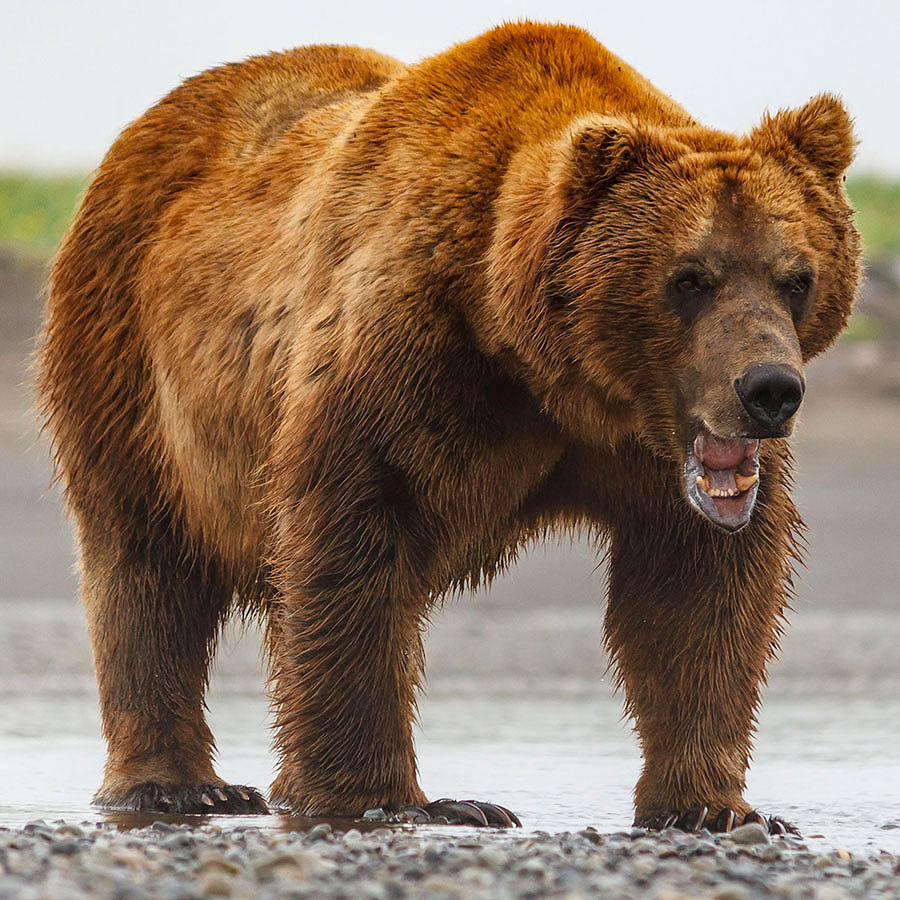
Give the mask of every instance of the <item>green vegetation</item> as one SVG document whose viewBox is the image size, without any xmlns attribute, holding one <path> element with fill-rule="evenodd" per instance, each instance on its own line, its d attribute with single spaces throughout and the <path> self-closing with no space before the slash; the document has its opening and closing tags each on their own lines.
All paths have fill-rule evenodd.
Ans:
<svg viewBox="0 0 900 900">
<path fill-rule="evenodd" d="M 74 212 L 88 180 L 86 176 L 43 176 L 24 174 L 0 173 L 0 246 L 11 247 L 26 255 L 47 257 L 53 252 Z M 867 255 L 872 258 L 884 255 L 900 253 L 900 183 L 874 176 L 857 176 L 848 181 L 847 188 L 857 213 L 857 223 L 862 233 Z"/>
<path fill-rule="evenodd" d="M 46 258 L 53 252 L 73 216 L 88 181 L 86 176 L 40 176 L 21 173 L 0 173 L 0 246 L 10 247 L 23 255 Z"/>
<path fill-rule="evenodd" d="M 856 223 L 862 235 L 866 255 L 870 258 L 900 253 L 900 182 L 888 180 L 874 176 L 863 176 L 849 179 L 847 185 L 848 193 L 857 212 Z"/>
</svg>

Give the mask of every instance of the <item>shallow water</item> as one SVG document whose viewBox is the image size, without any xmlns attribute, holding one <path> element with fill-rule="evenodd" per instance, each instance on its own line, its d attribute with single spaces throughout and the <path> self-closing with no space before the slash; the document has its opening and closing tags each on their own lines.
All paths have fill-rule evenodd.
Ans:
<svg viewBox="0 0 900 900">
<path fill-rule="evenodd" d="M 562 684 L 537 696 L 493 691 L 453 680 L 443 682 L 423 701 L 417 743 L 422 783 L 427 795 L 493 799 L 517 811 L 528 829 L 575 830 L 591 825 L 602 831 L 619 831 L 631 825 L 631 791 L 639 770 L 638 746 L 626 723 L 620 721 L 620 705 L 605 683 L 592 688 Z M 883 849 L 900 854 L 900 700 L 892 683 L 868 684 L 864 694 L 837 684 L 779 692 L 765 701 L 747 797 L 763 811 L 776 812 L 798 825 L 811 844 L 869 854 Z M 94 693 L 80 689 L 70 693 L 55 691 L 33 696 L 5 690 L 0 697 L 4 714 L 0 730 L 0 826 L 19 826 L 37 818 L 78 822 L 105 818 L 90 806 L 90 798 L 100 781 L 104 754 Z M 261 694 L 214 690 L 210 700 L 210 721 L 219 743 L 219 772 L 224 778 L 265 787 L 274 773 L 268 743 L 266 704 Z M 240 820 L 270 828 L 295 827 L 299 824 L 277 816 Z M 221 825 L 236 821 L 219 817 Z"/>
</svg>

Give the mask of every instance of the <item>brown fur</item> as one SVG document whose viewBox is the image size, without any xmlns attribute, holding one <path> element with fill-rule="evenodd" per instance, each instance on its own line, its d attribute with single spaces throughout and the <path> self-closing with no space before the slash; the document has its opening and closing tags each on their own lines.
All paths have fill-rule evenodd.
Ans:
<svg viewBox="0 0 900 900">
<path fill-rule="evenodd" d="M 849 314 L 858 278 L 858 243 L 840 180 L 854 147 L 847 114 L 830 96 L 769 118 L 745 138 L 708 130 L 587 34 L 571 27 L 507 25 L 413 67 L 355 48 L 311 47 L 213 70 L 191 79 L 124 131 L 103 162 L 53 266 L 42 360 L 42 395 L 81 549 L 82 591 L 92 635 L 109 759 L 98 803 L 115 806 L 140 782 L 179 786 L 216 783 L 201 702 L 219 625 L 234 607 L 266 616 L 281 767 L 272 798 L 298 812 L 318 814 L 422 804 L 410 732 L 422 664 L 421 624 L 433 600 L 457 586 L 488 580 L 526 542 L 552 528 L 586 527 L 608 544 L 611 569 L 606 636 L 646 757 L 635 800 L 639 822 L 698 805 L 747 812 L 742 796 L 760 684 L 776 644 L 801 522 L 788 495 L 790 459 L 784 432 L 763 443 L 759 502 L 747 527 L 725 534 L 688 506 L 681 477 L 692 422 L 702 419 L 721 434 L 749 433 L 733 383 L 754 362 L 801 366 L 835 339 Z M 700 255 L 717 273 L 716 301 L 690 313 L 673 307 L 664 289 L 677 260 Z M 808 306 L 795 317 L 774 284 L 802 255 L 816 276 Z"/>
</svg>

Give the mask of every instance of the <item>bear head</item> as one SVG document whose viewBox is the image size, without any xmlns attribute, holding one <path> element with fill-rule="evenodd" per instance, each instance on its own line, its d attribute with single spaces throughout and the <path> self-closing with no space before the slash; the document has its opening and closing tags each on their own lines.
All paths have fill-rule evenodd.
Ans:
<svg viewBox="0 0 900 900">
<path fill-rule="evenodd" d="M 804 363 L 834 342 L 850 315 L 859 282 L 859 240 L 842 184 L 855 145 L 850 119 L 838 99 L 823 94 L 799 109 L 767 116 L 751 134 L 741 138 L 696 126 L 668 127 L 630 119 L 588 115 L 574 120 L 555 141 L 521 151 L 508 172 L 499 201 L 490 260 L 490 317 L 483 331 L 488 344 L 512 357 L 547 411 L 579 441 L 613 443 L 628 436 L 678 466 L 688 502 L 718 527 L 734 532 L 749 522 L 760 484 L 760 441 L 789 436 L 805 390 Z"/>
</svg>

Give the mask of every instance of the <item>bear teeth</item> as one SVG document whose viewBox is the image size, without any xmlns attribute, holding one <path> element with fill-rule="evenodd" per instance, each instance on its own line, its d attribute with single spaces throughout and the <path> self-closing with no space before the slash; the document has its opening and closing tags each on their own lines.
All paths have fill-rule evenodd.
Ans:
<svg viewBox="0 0 900 900">
<path fill-rule="evenodd" d="M 709 478 L 705 475 L 700 475 L 696 477 L 696 482 L 701 489 L 711 497 L 718 498 L 734 497 L 748 490 L 757 482 L 759 477 L 757 473 L 745 476 L 740 473 L 735 473 L 735 487 L 727 489 L 719 489 L 711 488 Z"/>
</svg>

